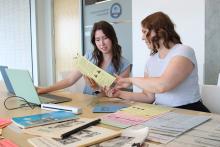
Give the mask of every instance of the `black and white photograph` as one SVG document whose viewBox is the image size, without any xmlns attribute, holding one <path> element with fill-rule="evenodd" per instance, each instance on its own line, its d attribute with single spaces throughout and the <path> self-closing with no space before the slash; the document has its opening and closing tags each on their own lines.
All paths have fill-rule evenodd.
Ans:
<svg viewBox="0 0 220 147">
<path fill-rule="evenodd" d="M 91 138 L 95 136 L 100 135 L 101 133 L 93 131 L 86 129 L 83 130 L 78 132 L 72 135 L 67 138 L 63 139 L 60 139 L 54 138 L 54 140 L 59 142 L 60 143 L 64 145 L 71 144 L 76 142 L 83 141 L 85 139 Z"/>
</svg>

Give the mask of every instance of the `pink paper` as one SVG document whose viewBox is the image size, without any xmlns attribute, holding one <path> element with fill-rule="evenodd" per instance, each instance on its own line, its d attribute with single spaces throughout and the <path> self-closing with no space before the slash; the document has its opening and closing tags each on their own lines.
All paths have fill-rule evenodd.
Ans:
<svg viewBox="0 0 220 147">
<path fill-rule="evenodd" d="M 17 147 L 19 146 L 15 144 L 8 139 L 3 139 L 1 140 L 0 141 L 0 147 Z"/>
<path fill-rule="evenodd" d="M 120 124 L 132 126 L 132 125 L 141 124 L 139 123 L 143 122 L 147 120 L 147 118 L 140 117 L 131 115 L 126 113 L 121 112 L 117 112 L 115 113 L 111 113 L 113 114 L 106 115 L 103 117 L 101 118 L 104 119 L 106 121 L 108 121 L 115 122 Z"/>
<path fill-rule="evenodd" d="M 6 119 L 0 118 L 0 128 L 4 128 L 5 127 L 11 123 L 11 119 Z"/>
<path fill-rule="evenodd" d="M 0 118 L 0 125 L 8 123 L 11 123 L 11 119 L 8 119 Z"/>
</svg>

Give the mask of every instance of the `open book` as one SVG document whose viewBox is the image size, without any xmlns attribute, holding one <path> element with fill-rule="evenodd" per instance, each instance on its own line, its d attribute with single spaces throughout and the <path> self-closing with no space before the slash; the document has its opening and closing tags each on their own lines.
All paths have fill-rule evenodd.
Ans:
<svg viewBox="0 0 220 147">
<path fill-rule="evenodd" d="M 53 124 L 46 125 L 32 128 L 29 128 L 22 130 L 22 132 L 27 133 L 33 135 L 41 136 L 45 137 L 56 138 L 61 138 L 62 134 L 63 134 L 70 131 L 80 127 L 93 121 L 97 119 L 82 118 L 78 118 L 80 119 L 68 120 L 70 121 L 61 122 Z"/>
<path fill-rule="evenodd" d="M 132 128 L 128 128 L 124 130 L 123 129 L 121 136 L 107 141 L 103 142 L 99 144 L 94 145 L 91 147 L 138 147 L 143 146 L 144 142 L 148 135 L 148 127 L 142 128 L 134 128 L 130 127 Z"/>
<path fill-rule="evenodd" d="M 38 147 L 73 147 L 84 146 L 88 146 L 102 142 L 118 136 L 119 136 L 121 132 L 117 131 L 114 131 L 106 128 L 95 126 L 93 126 L 78 132 L 72 135 L 67 138 L 63 139 L 52 138 L 44 137 L 37 137 L 29 139 L 28 140 L 33 146 Z"/>
<path fill-rule="evenodd" d="M 84 57 L 78 54 L 74 58 L 74 67 L 78 69 L 81 73 L 91 78 L 99 85 L 103 87 L 106 86 L 110 87 L 112 85 L 116 78 L 102 69 L 95 65 L 89 61 Z"/>
</svg>

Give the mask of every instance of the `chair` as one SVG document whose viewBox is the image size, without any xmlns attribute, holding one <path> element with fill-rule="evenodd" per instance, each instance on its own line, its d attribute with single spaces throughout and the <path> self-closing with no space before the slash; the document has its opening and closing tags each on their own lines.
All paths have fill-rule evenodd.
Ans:
<svg viewBox="0 0 220 147">
<path fill-rule="evenodd" d="M 203 105 L 204 104 L 212 113 L 216 113 L 220 114 L 220 87 L 215 85 L 201 85 L 200 90 L 201 88 L 201 93 Z"/>
<path fill-rule="evenodd" d="M 217 86 L 220 86 L 220 74 L 219 72 L 218 79 Z"/>
<path fill-rule="evenodd" d="M 65 88 L 65 90 L 70 92 L 77 93 L 83 93 L 84 85 L 85 87 L 85 82 L 83 78 L 80 78 L 75 84 L 67 88 Z M 61 76 L 63 80 L 70 72 L 71 71 L 63 71 L 65 72 L 61 72 Z"/>
</svg>

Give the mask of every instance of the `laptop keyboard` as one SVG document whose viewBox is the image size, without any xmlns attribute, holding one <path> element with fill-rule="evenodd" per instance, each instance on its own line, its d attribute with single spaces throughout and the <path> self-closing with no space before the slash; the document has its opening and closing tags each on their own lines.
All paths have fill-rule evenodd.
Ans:
<svg viewBox="0 0 220 147">
<path fill-rule="evenodd" d="M 57 101 L 51 98 L 47 98 L 42 96 L 39 96 L 41 102 L 44 103 L 52 103 Z"/>
<path fill-rule="evenodd" d="M 39 96 L 42 104 L 43 103 L 54 103 L 67 102 L 72 100 L 69 98 L 64 97 L 51 94 L 42 94 L 40 95 Z"/>
</svg>

